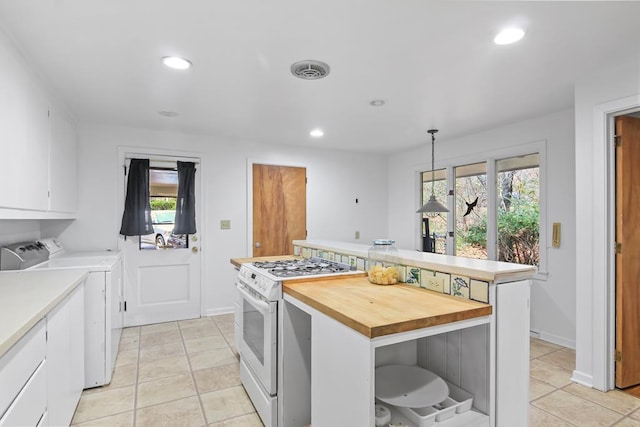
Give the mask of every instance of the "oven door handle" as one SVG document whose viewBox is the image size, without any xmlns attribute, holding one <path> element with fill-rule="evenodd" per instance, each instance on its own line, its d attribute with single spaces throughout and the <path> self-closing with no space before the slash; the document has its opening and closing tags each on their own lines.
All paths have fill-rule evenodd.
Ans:
<svg viewBox="0 0 640 427">
<path fill-rule="evenodd" d="M 251 304 L 260 309 L 264 312 L 270 312 L 272 311 L 271 306 L 269 303 L 257 299 L 250 294 L 240 286 L 236 286 L 238 290 L 244 298 L 248 300 Z"/>
</svg>

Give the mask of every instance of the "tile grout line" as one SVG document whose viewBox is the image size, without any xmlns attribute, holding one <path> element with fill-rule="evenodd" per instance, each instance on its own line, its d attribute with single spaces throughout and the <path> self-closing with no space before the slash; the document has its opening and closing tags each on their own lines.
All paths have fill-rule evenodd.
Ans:
<svg viewBox="0 0 640 427">
<path fill-rule="evenodd" d="M 142 328 L 140 325 L 138 328 L 138 346 L 137 353 L 136 370 L 136 374 L 134 390 L 134 401 L 132 427 L 136 427 L 137 421 L 137 405 L 138 389 L 140 370 L 140 358 L 141 346 Z"/>
<path fill-rule="evenodd" d="M 206 414 L 198 386 L 195 377 L 188 351 L 187 350 L 185 341 L 181 326 L 178 321 L 177 324 L 181 339 L 181 343 L 186 356 L 190 376 L 193 382 L 194 387 L 199 404 L 202 416 L 204 421 L 204 425 L 208 426 L 209 423 Z M 209 320 L 213 323 L 212 319 Z"/>
</svg>

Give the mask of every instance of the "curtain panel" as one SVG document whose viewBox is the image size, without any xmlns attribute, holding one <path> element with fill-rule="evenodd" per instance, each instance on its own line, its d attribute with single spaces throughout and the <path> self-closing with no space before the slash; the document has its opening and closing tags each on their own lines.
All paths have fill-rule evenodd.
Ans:
<svg viewBox="0 0 640 427">
<path fill-rule="evenodd" d="M 149 159 L 131 159 L 127 183 L 127 190 L 120 234 L 126 236 L 138 236 L 152 234 L 154 230 L 151 217 L 151 212 L 149 194 Z"/>
<path fill-rule="evenodd" d="M 195 204 L 195 171 L 196 173 L 195 163 L 191 162 L 185 162 L 177 161 L 178 181 L 178 188 L 176 204 L 175 226 L 174 231 L 175 234 L 196 234 Z"/>
</svg>

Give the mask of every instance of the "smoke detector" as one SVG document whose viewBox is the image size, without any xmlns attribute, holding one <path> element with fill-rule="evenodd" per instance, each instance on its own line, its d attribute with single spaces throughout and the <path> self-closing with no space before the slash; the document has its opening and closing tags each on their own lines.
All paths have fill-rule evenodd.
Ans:
<svg viewBox="0 0 640 427">
<path fill-rule="evenodd" d="M 293 75 L 299 78 L 306 80 L 317 80 L 325 77 L 330 73 L 330 68 L 327 64 L 320 61 L 310 60 L 303 60 L 295 63 L 291 65 L 291 71 Z"/>
</svg>

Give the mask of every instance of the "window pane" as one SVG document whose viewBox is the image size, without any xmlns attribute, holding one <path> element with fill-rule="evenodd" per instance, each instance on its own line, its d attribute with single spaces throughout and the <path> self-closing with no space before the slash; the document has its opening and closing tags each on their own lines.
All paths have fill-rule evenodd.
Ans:
<svg viewBox="0 0 640 427">
<path fill-rule="evenodd" d="M 158 168 L 150 168 L 149 173 L 149 182 L 151 214 L 154 229 L 154 233 L 149 235 L 141 236 L 141 246 L 143 249 L 170 248 L 179 248 L 186 247 L 186 235 L 173 235 L 178 184 L 178 179 L 177 170 Z"/>
<path fill-rule="evenodd" d="M 456 229 L 456 256 L 483 259 L 487 259 L 487 183 L 486 162 L 455 167 Z"/>
<path fill-rule="evenodd" d="M 540 256 L 539 245 L 539 154 L 516 157 L 497 161 L 498 245 L 498 260 L 502 261 L 533 265 L 538 265 Z"/>
<path fill-rule="evenodd" d="M 446 250 L 447 213 L 440 213 L 429 217 L 423 213 L 422 233 L 423 251 L 427 251 L 429 243 L 426 239 L 426 231 L 428 226 L 431 247 L 433 252 L 445 254 Z M 447 200 L 446 169 L 434 170 L 433 191 L 437 200 L 446 206 Z M 422 197 L 421 204 L 425 204 L 432 194 L 432 171 L 422 172 Z"/>
</svg>

